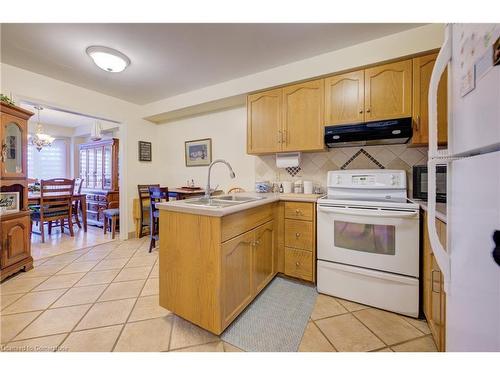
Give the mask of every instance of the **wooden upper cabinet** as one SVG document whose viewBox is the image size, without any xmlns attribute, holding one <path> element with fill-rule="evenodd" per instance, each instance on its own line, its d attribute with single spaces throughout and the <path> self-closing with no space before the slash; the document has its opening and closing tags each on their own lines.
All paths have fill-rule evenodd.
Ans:
<svg viewBox="0 0 500 375">
<path fill-rule="evenodd" d="M 293 85 L 283 88 L 283 144 L 282 151 L 320 151 L 324 150 L 324 142 L 323 138 L 324 128 L 324 80 L 321 79 Z"/>
<path fill-rule="evenodd" d="M 429 128 L 428 96 L 430 80 L 433 68 L 437 57 L 437 53 L 429 55 L 413 58 L 413 135 L 411 143 L 414 145 L 427 145 L 429 140 Z M 447 142 L 447 75 L 445 71 L 443 75 L 438 88 L 438 143 L 444 146 Z"/>
<path fill-rule="evenodd" d="M 356 123 L 364 121 L 364 72 L 362 70 L 334 76 L 325 79 L 325 125 L 335 125 Z"/>
<path fill-rule="evenodd" d="M 283 89 L 276 89 L 249 95 L 247 99 L 247 153 L 269 153 L 281 151 L 281 141 L 282 137 L 281 132 L 282 101 Z"/>
<path fill-rule="evenodd" d="M 412 117 L 412 102 L 411 98 L 412 92 L 412 60 L 406 60 L 398 62 L 392 63 L 374 67 L 365 70 L 365 121 L 371 121 L 408 117 Z"/>
</svg>

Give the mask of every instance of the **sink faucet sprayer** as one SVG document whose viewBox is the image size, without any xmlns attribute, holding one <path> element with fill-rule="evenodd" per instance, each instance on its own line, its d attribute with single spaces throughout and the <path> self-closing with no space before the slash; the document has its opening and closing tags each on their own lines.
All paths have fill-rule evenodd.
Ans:
<svg viewBox="0 0 500 375">
<path fill-rule="evenodd" d="M 205 197 L 206 199 L 210 199 L 211 193 L 210 184 L 210 180 L 211 170 L 212 166 L 218 163 L 222 163 L 226 165 L 228 168 L 230 172 L 230 177 L 234 179 L 235 178 L 235 174 L 230 164 L 226 161 L 222 159 L 215 159 L 210 165 L 208 171 L 208 176 L 207 183 L 205 191 Z"/>
</svg>

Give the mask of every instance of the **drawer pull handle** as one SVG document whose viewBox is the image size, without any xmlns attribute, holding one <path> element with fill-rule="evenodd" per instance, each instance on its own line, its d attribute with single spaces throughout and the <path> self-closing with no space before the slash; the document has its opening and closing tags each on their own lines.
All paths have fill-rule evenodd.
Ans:
<svg viewBox="0 0 500 375">
<path fill-rule="evenodd" d="M 302 213 L 303 212 L 299 209 L 296 209 L 295 211 L 296 215 L 301 215 Z"/>
<path fill-rule="evenodd" d="M 301 234 L 302 233 L 296 232 L 298 233 L 295 233 L 296 238 L 299 238 Z"/>
</svg>

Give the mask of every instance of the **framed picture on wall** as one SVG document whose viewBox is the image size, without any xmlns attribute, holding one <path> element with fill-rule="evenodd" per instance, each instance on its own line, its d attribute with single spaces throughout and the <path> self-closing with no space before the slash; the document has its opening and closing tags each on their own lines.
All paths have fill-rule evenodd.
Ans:
<svg viewBox="0 0 500 375">
<path fill-rule="evenodd" d="M 140 141 L 138 143 L 138 151 L 139 161 L 148 161 L 148 162 L 152 161 L 152 142 Z"/>
<path fill-rule="evenodd" d="M 3 214 L 14 213 L 19 212 L 19 192 L 0 192 L 0 212 Z"/>
<path fill-rule="evenodd" d="M 185 163 L 187 167 L 200 166 L 207 166 L 211 164 L 212 158 L 212 142 L 211 138 L 206 138 L 208 139 L 203 139 L 188 141 L 185 142 Z"/>
</svg>

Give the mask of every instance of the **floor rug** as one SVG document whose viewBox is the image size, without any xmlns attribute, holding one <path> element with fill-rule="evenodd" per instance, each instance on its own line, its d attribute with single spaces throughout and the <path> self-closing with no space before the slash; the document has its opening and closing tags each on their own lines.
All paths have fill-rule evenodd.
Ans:
<svg viewBox="0 0 500 375">
<path fill-rule="evenodd" d="M 279 277 L 276 277 L 246 309 L 225 331 L 220 337 L 225 341 L 248 352 L 292 352 L 297 351 L 316 300 L 317 294 L 315 287 Z"/>
</svg>

